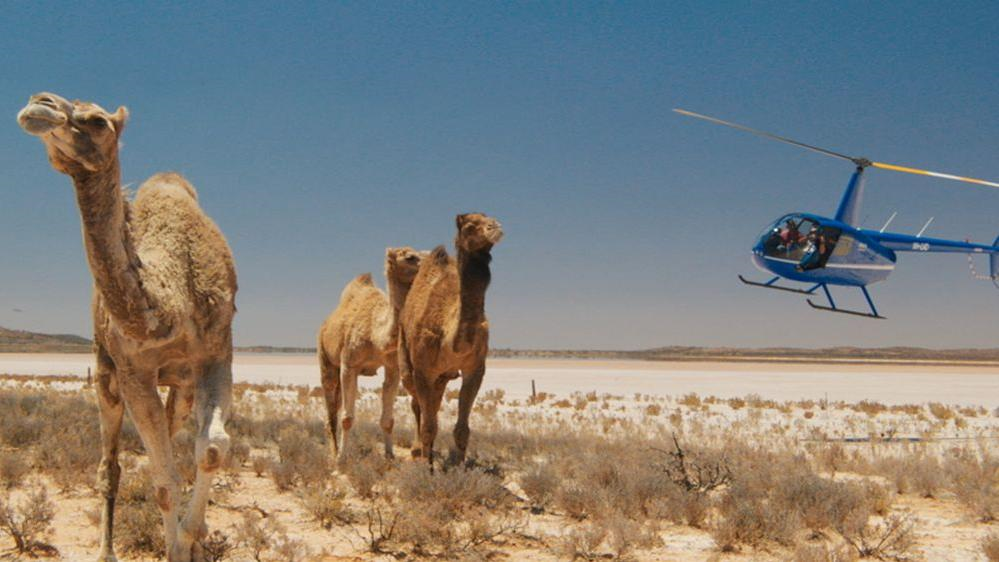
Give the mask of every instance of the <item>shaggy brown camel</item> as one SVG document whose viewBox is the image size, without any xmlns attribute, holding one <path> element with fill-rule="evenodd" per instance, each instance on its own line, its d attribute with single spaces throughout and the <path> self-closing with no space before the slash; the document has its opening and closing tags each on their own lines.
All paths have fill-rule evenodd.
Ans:
<svg viewBox="0 0 999 562">
<path fill-rule="evenodd" d="M 119 140 L 129 112 L 122 106 L 113 114 L 92 103 L 68 100 L 48 92 L 32 96 L 17 118 L 23 130 L 43 140 L 52 168 L 72 178 L 80 211 L 85 251 L 94 280 L 93 309 L 97 389 L 100 414 L 102 456 L 98 470 L 98 486 L 102 496 L 100 561 L 115 560 L 112 541 L 114 509 L 119 480 L 118 443 L 124 409 L 128 410 L 145 446 L 154 483 L 156 502 L 162 514 L 168 560 L 175 562 L 204 559 L 198 540 L 205 534 L 204 516 L 213 476 L 224 461 L 230 441 L 224 427 L 231 406 L 231 324 L 235 311 L 236 275 L 230 250 L 218 227 L 201 211 L 194 188 L 177 173 L 158 174 L 145 181 L 130 204 L 120 185 Z M 178 475 L 173 458 L 171 438 L 194 408 L 197 424 L 196 451 L 197 475 L 186 512 L 181 516 L 178 505 L 182 499 Z M 158 386 L 170 386 L 166 407 L 158 395 Z"/>
<path fill-rule="evenodd" d="M 464 461 L 470 432 L 468 423 L 469 415 L 485 374 L 485 362 L 488 349 L 488 323 L 484 310 L 485 294 L 490 282 L 491 249 L 504 235 L 498 220 L 482 214 L 473 213 L 457 215 L 456 261 L 449 257 L 444 247 L 440 245 L 423 261 L 402 310 L 400 321 L 399 361 L 402 382 L 412 397 L 411 404 L 415 417 L 420 446 L 414 444 L 413 455 L 425 457 L 433 470 L 433 444 L 436 436 L 438 412 L 447 383 L 460 374 L 462 380 L 460 392 L 458 417 L 453 433 L 455 442 L 454 461 Z"/>
<path fill-rule="evenodd" d="M 347 449 L 350 431 L 354 422 L 358 375 L 373 376 L 379 367 L 384 367 L 385 377 L 382 388 L 382 411 L 380 423 L 384 436 L 384 449 L 386 457 L 393 458 L 392 433 L 394 424 L 393 409 L 399 386 L 398 360 L 397 355 L 399 313 L 421 262 L 428 252 L 417 252 L 408 247 L 386 249 L 385 275 L 388 285 L 388 296 L 374 285 L 370 273 L 360 275 L 349 283 L 342 292 L 338 306 L 323 323 L 318 336 L 318 356 L 328 415 L 334 457 L 343 457 Z M 342 422 L 343 431 L 342 444 L 337 443 L 337 421 L 341 402 L 345 407 L 345 416 Z"/>
</svg>

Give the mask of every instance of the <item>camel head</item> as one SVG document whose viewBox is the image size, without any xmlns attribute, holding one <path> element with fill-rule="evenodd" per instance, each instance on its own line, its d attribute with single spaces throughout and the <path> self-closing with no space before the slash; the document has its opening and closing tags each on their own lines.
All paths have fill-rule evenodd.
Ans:
<svg viewBox="0 0 999 562">
<path fill-rule="evenodd" d="M 46 146 L 50 162 L 57 171 L 68 174 L 104 171 L 111 165 L 117 162 L 118 142 L 128 116 L 127 108 L 119 107 L 115 113 L 110 113 L 99 106 L 90 102 L 70 101 L 54 94 L 44 92 L 31 96 L 27 105 L 17 115 L 18 124 L 28 133 L 39 137 Z"/>
<path fill-rule="evenodd" d="M 463 250 L 473 252 L 488 251 L 503 238 L 503 230 L 498 220 L 481 213 L 469 213 L 457 215 L 456 222 L 458 233 L 454 244 L 458 250 Z"/>
<path fill-rule="evenodd" d="M 405 283 L 410 283 L 414 280 L 422 261 L 428 254 L 428 252 L 420 252 L 408 247 L 401 247 L 399 248 L 387 248 L 385 270 L 386 278 L 396 280 Z"/>
</svg>

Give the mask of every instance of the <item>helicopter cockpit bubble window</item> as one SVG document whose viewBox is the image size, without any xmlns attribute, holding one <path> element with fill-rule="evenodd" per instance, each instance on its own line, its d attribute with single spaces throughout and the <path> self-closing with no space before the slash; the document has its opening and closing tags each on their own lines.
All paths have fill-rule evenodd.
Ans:
<svg viewBox="0 0 999 562">
<path fill-rule="evenodd" d="M 809 232 L 818 226 L 816 222 L 798 215 L 788 215 L 778 220 L 763 234 L 762 243 L 765 256 L 797 262 L 801 260 L 807 250 Z"/>
</svg>

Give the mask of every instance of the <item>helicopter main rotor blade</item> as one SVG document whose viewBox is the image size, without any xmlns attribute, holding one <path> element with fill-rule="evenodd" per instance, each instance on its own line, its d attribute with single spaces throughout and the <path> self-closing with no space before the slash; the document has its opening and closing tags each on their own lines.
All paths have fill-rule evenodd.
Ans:
<svg viewBox="0 0 999 562">
<path fill-rule="evenodd" d="M 829 150 L 796 141 L 770 133 L 727 121 L 677 108 L 672 110 L 680 114 L 705 120 L 755 134 L 773 140 L 796 146 L 822 154 L 845 160 L 861 165 L 862 159 L 856 158 Z"/>
<path fill-rule="evenodd" d="M 878 162 L 870 162 L 871 166 L 882 169 L 935 177 L 957 181 L 995 187 L 999 188 L 999 183 L 987 181 L 979 179 L 960 176 L 907 167 Z"/>
</svg>

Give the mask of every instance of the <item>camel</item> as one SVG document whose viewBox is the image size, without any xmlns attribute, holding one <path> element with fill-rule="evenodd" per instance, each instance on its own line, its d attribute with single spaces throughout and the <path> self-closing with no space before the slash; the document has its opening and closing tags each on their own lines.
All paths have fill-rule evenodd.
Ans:
<svg viewBox="0 0 999 562">
<path fill-rule="evenodd" d="M 420 264 L 428 252 L 418 252 L 408 247 L 386 249 L 385 274 L 388 286 L 388 296 L 375 286 L 370 273 L 363 274 L 351 281 L 343 290 L 337 307 L 324 322 L 319 332 L 317 348 L 322 382 L 327 409 L 333 456 L 341 460 L 347 452 L 349 435 L 354 422 L 358 375 L 373 376 L 379 367 L 384 367 L 385 377 L 382 388 L 382 412 L 380 422 L 384 437 L 384 455 L 393 459 L 392 432 L 394 424 L 393 408 L 399 385 L 397 349 L 398 339 L 398 316 Z M 343 421 L 342 445 L 337 442 L 338 413 L 342 403 L 346 407 Z"/>
<path fill-rule="evenodd" d="M 491 249 L 503 236 L 501 225 L 496 219 L 477 213 L 457 215 L 456 260 L 449 257 L 443 245 L 436 247 L 420 266 L 400 315 L 399 356 L 401 381 L 412 397 L 411 405 L 415 418 L 419 442 L 414 442 L 413 457 L 425 457 L 433 471 L 433 446 L 437 431 L 438 412 L 447 383 L 460 375 L 462 379 L 459 397 L 458 418 L 453 431 L 455 446 L 452 457 L 458 464 L 464 461 L 470 433 L 468 419 L 485 373 L 489 327 L 484 308 L 486 291 L 490 282 Z"/>
<path fill-rule="evenodd" d="M 99 561 L 116 561 L 112 542 L 115 502 L 119 481 L 118 444 L 124 409 L 128 410 L 145 446 L 153 479 L 155 500 L 162 514 L 168 561 L 204 560 L 199 540 L 206 533 L 204 518 L 213 475 L 224 462 L 230 443 L 224 425 L 230 414 L 232 374 L 231 322 L 235 313 L 236 274 L 231 252 L 217 225 L 202 212 L 195 188 L 176 172 L 153 175 L 139 188 L 132 202 L 126 199 L 120 182 L 119 141 L 129 113 L 123 106 L 112 114 L 93 103 L 67 100 L 51 93 L 38 93 L 16 116 L 21 127 L 44 142 L 52 168 L 71 177 L 81 215 L 84 247 L 94 283 L 92 304 L 102 456 L 98 469 L 98 487 L 103 497 Z M 197 472 L 187 509 L 182 515 L 180 481 L 173 458 L 172 437 L 194 409 L 197 426 L 195 457 Z M 158 392 L 158 386 L 170 387 L 165 407 Z"/>
</svg>

